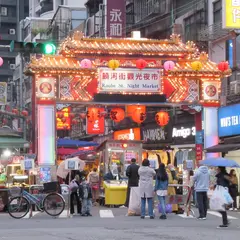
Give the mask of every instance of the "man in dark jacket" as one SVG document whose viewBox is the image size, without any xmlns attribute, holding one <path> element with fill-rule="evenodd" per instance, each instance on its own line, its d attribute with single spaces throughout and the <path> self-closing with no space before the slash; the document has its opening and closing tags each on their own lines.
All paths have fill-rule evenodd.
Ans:
<svg viewBox="0 0 240 240">
<path fill-rule="evenodd" d="M 126 171 L 126 175 L 128 178 L 128 182 L 127 195 L 125 205 L 127 208 L 129 205 L 130 193 L 131 187 L 138 187 L 139 179 L 138 171 L 139 167 L 136 163 L 136 159 L 134 158 L 132 158 L 131 161 L 131 165 L 129 165 Z"/>
</svg>

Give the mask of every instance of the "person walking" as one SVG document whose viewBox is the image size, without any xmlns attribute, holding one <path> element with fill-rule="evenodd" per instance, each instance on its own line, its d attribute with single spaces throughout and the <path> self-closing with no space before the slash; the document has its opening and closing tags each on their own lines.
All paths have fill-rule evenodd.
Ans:
<svg viewBox="0 0 240 240">
<path fill-rule="evenodd" d="M 129 201 L 130 197 L 131 187 L 138 187 L 139 181 L 139 177 L 138 173 L 139 167 L 136 163 L 136 159 L 134 158 L 131 159 L 131 164 L 127 167 L 126 174 L 126 175 L 128 178 L 128 183 L 127 192 L 126 201 L 124 205 L 125 207 L 129 207 Z"/>
<path fill-rule="evenodd" d="M 168 193 L 168 175 L 166 171 L 165 165 L 162 163 L 161 163 L 157 172 L 156 180 L 155 185 L 155 193 L 157 194 L 160 206 L 161 206 L 162 214 L 160 217 L 160 219 L 167 219 L 166 214 L 166 199 L 165 199 Z"/>
<path fill-rule="evenodd" d="M 231 181 L 230 185 L 229 192 L 234 202 L 233 203 L 230 209 L 229 210 L 233 211 L 237 211 L 237 203 L 238 187 L 238 179 L 236 175 L 236 172 L 233 168 L 230 172 L 230 181 Z"/>
<path fill-rule="evenodd" d="M 195 185 L 196 196 L 198 205 L 199 215 L 198 219 L 201 220 L 206 220 L 208 205 L 208 198 L 207 193 L 209 189 L 210 178 L 209 171 L 207 166 L 200 166 L 193 176 L 193 181 Z"/>
<path fill-rule="evenodd" d="M 88 176 L 88 181 L 91 188 L 92 194 L 92 198 L 93 204 L 96 204 L 98 199 L 99 191 L 99 175 L 97 171 L 97 168 L 93 168 L 93 171 L 90 172 Z"/>
<path fill-rule="evenodd" d="M 227 172 L 225 167 L 218 167 L 218 172 L 216 176 L 217 180 L 217 186 L 221 186 L 229 189 L 230 185 L 230 177 L 228 173 Z M 222 225 L 219 225 L 218 229 L 219 228 L 227 228 L 229 224 L 228 218 L 227 216 L 227 212 L 225 208 L 225 211 L 218 211 L 221 213 L 222 217 Z"/>
<path fill-rule="evenodd" d="M 157 173 L 153 170 L 155 169 L 150 168 L 150 162 L 148 159 L 144 159 L 141 166 L 138 171 L 139 177 L 139 183 L 141 202 L 141 218 L 143 219 L 145 218 L 146 210 L 146 200 L 148 204 L 148 213 L 150 217 L 150 219 L 154 219 L 153 206 L 154 189 L 153 184 L 153 178 L 156 174 Z"/>
</svg>

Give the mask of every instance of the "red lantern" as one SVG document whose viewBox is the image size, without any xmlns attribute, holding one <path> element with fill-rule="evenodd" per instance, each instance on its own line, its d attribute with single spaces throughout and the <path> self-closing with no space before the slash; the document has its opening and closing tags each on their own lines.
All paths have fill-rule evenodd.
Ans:
<svg viewBox="0 0 240 240">
<path fill-rule="evenodd" d="M 69 113 L 69 117 L 74 118 L 75 117 L 75 113 Z"/>
<path fill-rule="evenodd" d="M 169 115 L 168 113 L 164 111 L 162 111 L 158 112 L 155 116 L 155 119 L 158 125 L 162 126 L 162 127 L 167 125 L 169 122 Z"/>
<path fill-rule="evenodd" d="M 229 69 L 229 65 L 228 62 L 223 61 L 218 64 L 218 69 L 223 72 Z"/>
<path fill-rule="evenodd" d="M 73 123 L 74 125 L 78 123 L 78 120 L 77 119 L 73 119 L 72 121 L 72 125 Z"/>
<path fill-rule="evenodd" d="M 132 117 L 131 115 L 133 121 L 139 124 L 140 124 L 146 120 L 146 113 L 144 111 L 143 112 L 141 108 L 137 109 L 136 109 L 132 115 Z"/>
<path fill-rule="evenodd" d="M 60 119 L 62 120 L 61 121 L 64 123 L 65 123 L 67 119 L 64 117 Z"/>
<path fill-rule="evenodd" d="M 145 60 L 141 59 L 140 59 L 136 61 L 136 67 L 141 70 L 145 68 L 147 66 L 147 62 Z"/>
<path fill-rule="evenodd" d="M 110 113 L 110 117 L 113 121 L 117 122 L 121 122 L 125 117 L 125 113 L 123 109 L 119 108 L 113 108 Z"/>
<path fill-rule="evenodd" d="M 187 111 L 190 109 L 188 105 L 182 105 L 181 108 L 182 110 Z"/>
<path fill-rule="evenodd" d="M 12 109 L 12 113 L 17 114 L 18 113 L 18 109 Z"/>
<path fill-rule="evenodd" d="M 98 108 L 88 108 L 87 116 L 88 120 L 92 122 L 100 118 L 100 112 Z"/>
<path fill-rule="evenodd" d="M 86 113 L 80 113 L 79 116 L 81 119 L 85 119 L 86 117 Z"/>
<path fill-rule="evenodd" d="M 61 113 L 57 113 L 57 118 L 58 118 L 62 119 L 64 116 L 64 114 L 60 112 Z"/>
<path fill-rule="evenodd" d="M 28 116 L 28 112 L 25 110 L 24 110 L 20 113 L 24 116 Z"/>
</svg>

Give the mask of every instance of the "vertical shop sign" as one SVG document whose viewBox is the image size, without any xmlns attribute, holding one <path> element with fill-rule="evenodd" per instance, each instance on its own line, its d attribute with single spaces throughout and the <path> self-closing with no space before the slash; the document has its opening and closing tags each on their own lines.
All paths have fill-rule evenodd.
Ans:
<svg viewBox="0 0 240 240">
<path fill-rule="evenodd" d="M 201 144 L 196 144 L 196 161 L 197 163 L 202 160 L 203 156 L 202 152 L 203 150 L 203 145 Z"/>
<path fill-rule="evenodd" d="M 1 82 L 0 85 L 0 105 L 6 105 L 7 101 L 7 83 L 5 82 Z"/>
<path fill-rule="evenodd" d="M 100 117 L 99 117 L 92 121 L 87 118 L 87 128 L 86 126 L 87 130 L 87 134 L 104 134 L 105 132 L 105 120 L 104 116 L 101 116 L 101 112 L 102 114 L 105 110 L 104 108 L 100 108 L 98 109 L 100 113 Z"/>
<path fill-rule="evenodd" d="M 119 38 L 125 37 L 126 35 L 126 7 L 125 0 L 118 0 L 116 1 L 112 0 L 107 0 L 106 3 L 107 3 L 106 6 L 106 37 Z"/>
<path fill-rule="evenodd" d="M 235 29 L 239 29 L 240 27 L 240 0 L 223 0 L 222 3 L 222 18 L 223 28 L 227 29 L 228 28 Z"/>
</svg>

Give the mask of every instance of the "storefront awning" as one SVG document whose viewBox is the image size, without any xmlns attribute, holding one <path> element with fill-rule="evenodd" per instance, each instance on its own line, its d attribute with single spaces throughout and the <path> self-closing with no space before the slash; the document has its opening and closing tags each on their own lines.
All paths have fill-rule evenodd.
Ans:
<svg viewBox="0 0 240 240">
<path fill-rule="evenodd" d="M 29 147 L 29 143 L 25 140 L 22 138 L 18 138 L 4 137 L 0 137 L 0 148 L 18 148 Z"/>
<path fill-rule="evenodd" d="M 238 150 L 240 149 L 240 143 L 236 143 L 238 144 L 219 144 L 205 149 L 205 151 L 209 153 L 223 152 L 227 153 L 226 152 Z"/>
</svg>

